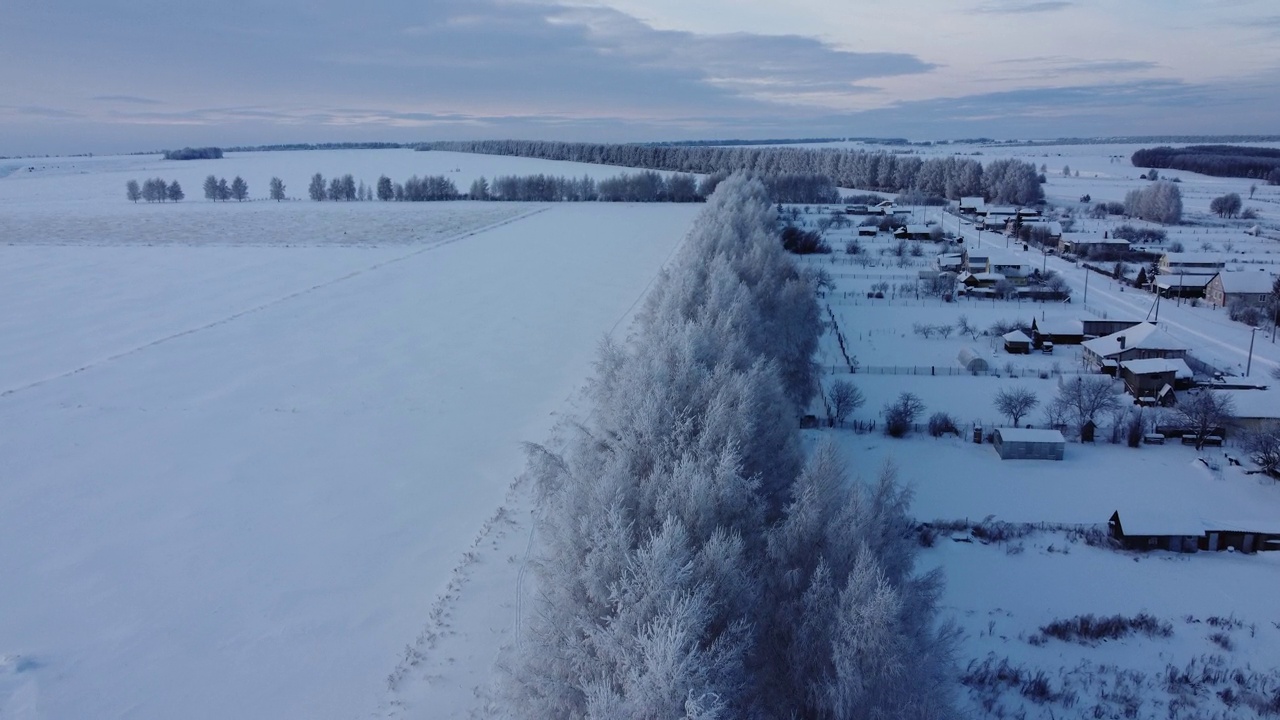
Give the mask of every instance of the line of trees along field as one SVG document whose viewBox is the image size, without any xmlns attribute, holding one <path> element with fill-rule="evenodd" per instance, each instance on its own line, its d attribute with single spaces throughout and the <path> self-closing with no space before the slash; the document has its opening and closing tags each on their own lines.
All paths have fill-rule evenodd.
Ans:
<svg viewBox="0 0 1280 720">
<path fill-rule="evenodd" d="M 815 298 L 816 278 L 796 268 L 776 241 L 773 209 L 762 182 L 737 175 L 718 185 L 673 264 L 656 283 L 626 344 L 604 341 L 587 392 L 589 414 L 566 423 L 552 445 L 530 447 L 528 471 L 537 495 L 534 607 L 525 613 L 518 648 L 503 658 L 502 703 L 507 717 L 608 718 L 951 718 L 949 668 L 953 634 L 935 623 L 940 575 L 915 573 L 916 542 L 907 512 L 909 497 L 888 469 L 871 485 L 851 481 L 830 444 L 803 458 L 797 421 L 819 387 L 813 356 L 823 326 Z"/>
<path fill-rule="evenodd" d="M 147 202 L 179 202 L 185 198 L 185 194 L 177 180 L 167 183 L 161 178 L 145 179 L 141 184 L 132 179 L 126 182 L 126 194 L 128 200 L 135 203 L 139 200 L 143 200 Z"/>
<path fill-rule="evenodd" d="M 1164 146 L 1138 150 L 1130 158 L 1135 167 L 1185 170 L 1212 176 L 1250 178 L 1264 180 L 1273 185 L 1280 184 L 1280 148 L 1248 147 L 1225 145 L 1195 145 L 1181 148 Z"/>
<path fill-rule="evenodd" d="M 916 191 L 955 200 L 966 196 L 982 196 L 992 202 L 1026 205 L 1044 200 L 1041 178 L 1034 164 L 1013 159 L 999 159 L 984 165 L 975 159 L 952 157 L 923 159 L 914 155 L 825 148 L 660 146 L 506 140 L 502 141 L 461 141 L 429 143 L 419 149 L 515 156 L 710 175 L 743 171 L 764 177 L 792 175 L 823 176 L 841 187 L 891 192 Z"/>
</svg>

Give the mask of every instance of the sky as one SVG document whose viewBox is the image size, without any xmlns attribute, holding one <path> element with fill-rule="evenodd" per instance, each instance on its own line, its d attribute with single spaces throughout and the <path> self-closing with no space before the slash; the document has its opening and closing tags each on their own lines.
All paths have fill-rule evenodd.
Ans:
<svg viewBox="0 0 1280 720">
<path fill-rule="evenodd" d="M 186 146 L 319 142 L 521 138 L 618 142 L 724 138 L 865 137 L 1030 139 L 1124 135 L 1269 134 L 1280 128 L 1280 8 L 1273 0 L 799 0 L 324 0 L 226 0 L 209 4 L 167 0 L 5 0 L 0 29 L 0 155 L 125 152 Z"/>
</svg>

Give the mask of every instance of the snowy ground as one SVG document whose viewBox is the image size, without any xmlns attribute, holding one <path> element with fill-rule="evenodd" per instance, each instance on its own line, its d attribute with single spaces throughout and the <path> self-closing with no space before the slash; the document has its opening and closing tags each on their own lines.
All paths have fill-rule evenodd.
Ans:
<svg viewBox="0 0 1280 720">
<path fill-rule="evenodd" d="M 497 649 L 511 631 L 520 566 L 493 543 L 522 511 L 510 485 L 522 466 L 520 442 L 543 439 L 588 371 L 597 339 L 619 328 L 686 231 L 697 207 L 608 205 L 516 206 L 451 205 L 411 210 L 373 203 L 326 206 L 317 231 L 350 223 L 373 241 L 347 244 L 299 231 L 309 215 L 271 203 L 134 207 L 123 201 L 123 179 L 135 174 L 127 158 L 100 200 L 92 176 L 66 176 L 63 183 L 92 217 L 125 216 L 106 238 L 70 230 L 55 238 L 3 236 L 0 246 L 0 299 L 9 310 L 0 320 L 0 468 L 0 718 L 354 717 L 394 710 L 417 716 L 460 716 L 474 707 Z M 35 172 L 0 179 L 5 222 L 40 227 L 21 214 L 54 212 L 39 203 L 24 205 Z M 405 653 L 433 626 L 470 641 L 449 655 L 398 670 Z M 160 247 L 129 243 L 143 223 L 169 224 Z M 432 662 L 466 665 L 471 675 L 431 684 Z M 499 572 L 464 584 L 455 568 L 473 566 Z M 235 239 L 201 226 L 241 227 Z M 241 213 L 242 220 L 208 220 L 217 212 Z M 460 590 L 468 593 L 465 611 L 450 602 Z"/>
</svg>

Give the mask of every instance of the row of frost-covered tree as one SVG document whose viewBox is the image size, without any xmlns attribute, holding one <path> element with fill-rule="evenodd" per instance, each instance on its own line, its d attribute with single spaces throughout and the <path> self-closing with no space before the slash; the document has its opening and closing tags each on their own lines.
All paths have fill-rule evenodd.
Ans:
<svg viewBox="0 0 1280 720">
<path fill-rule="evenodd" d="M 1044 200 L 1035 164 L 1014 159 L 991 160 L 985 167 L 976 159 L 952 157 L 924 159 L 913 155 L 825 148 L 765 147 L 708 147 L 633 145 L 508 140 L 440 142 L 429 144 L 424 149 L 518 156 L 708 175 L 744 171 L 764 177 L 791 175 L 824 176 L 841 187 L 893 192 L 916 191 L 953 200 L 968 196 L 982 196 L 993 202 L 1024 205 Z"/>
<path fill-rule="evenodd" d="M 535 600 L 525 615 L 517 649 L 504 659 L 503 710 L 511 718 L 950 718 L 949 634 L 936 625 L 937 573 L 915 573 L 915 542 L 907 510 L 908 496 L 888 470 L 874 483 L 851 482 L 834 448 L 825 445 L 805 459 L 797 422 L 820 385 L 812 357 L 822 331 L 814 277 L 797 269 L 777 243 L 773 210 L 762 182 L 735 175 L 718 185 L 675 261 L 652 290 L 627 342 L 604 342 L 587 393 L 587 414 L 564 424 L 556 441 L 531 449 L 528 475 L 536 486 Z"/>
</svg>

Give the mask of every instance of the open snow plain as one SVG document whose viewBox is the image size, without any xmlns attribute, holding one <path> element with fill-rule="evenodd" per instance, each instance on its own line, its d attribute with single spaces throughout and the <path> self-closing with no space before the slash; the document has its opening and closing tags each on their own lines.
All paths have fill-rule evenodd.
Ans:
<svg viewBox="0 0 1280 720">
<path fill-rule="evenodd" d="M 541 441 L 586 375 L 598 339 L 617 330 L 686 232 L 696 206 L 302 203 L 131 205 L 124 201 L 123 179 L 155 176 L 146 159 L 98 159 L 108 170 L 61 176 L 70 201 L 32 199 L 34 172 L 0 179 L 0 522 L 0 718 L 352 718 L 387 709 L 388 678 L 456 580 L 455 567 L 483 552 L 472 541 L 502 509 L 523 462 L 520 442 Z M 517 563 L 489 562 L 488 586 L 467 595 L 476 683 L 512 626 Z M 460 714 L 477 702 L 474 686 L 438 682 L 418 689 L 419 715 Z M 39 234 L 30 216 L 66 216 L 65 230 Z M 155 246 L 129 241 L 143 224 L 157 226 Z M 337 235 L 333 228 L 360 229 L 363 242 Z M 281 154 L 284 162 L 306 162 L 309 153 Z M 228 160 L 219 174 L 241 172 Z"/>
</svg>

